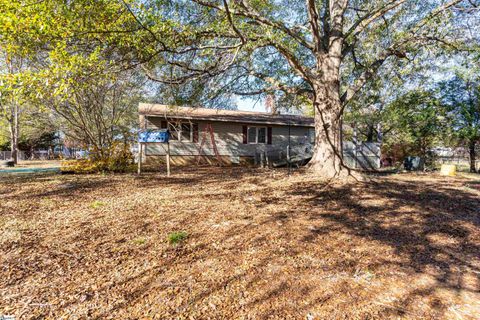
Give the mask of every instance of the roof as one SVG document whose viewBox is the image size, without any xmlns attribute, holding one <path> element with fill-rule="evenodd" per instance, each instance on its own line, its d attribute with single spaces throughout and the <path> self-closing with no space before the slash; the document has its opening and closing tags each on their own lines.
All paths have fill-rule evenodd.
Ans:
<svg viewBox="0 0 480 320">
<path fill-rule="evenodd" d="M 293 126 L 314 127 L 314 117 L 309 117 L 297 115 L 283 114 L 274 114 L 263 112 L 242 111 L 236 110 L 212 109 L 196 107 L 184 107 L 155 104 L 139 103 L 139 114 L 147 116 L 157 116 L 164 117 L 168 119 L 185 119 L 194 120 L 217 121 L 225 122 L 248 123 L 262 124 L 279 125 L 289 125 Z"/>
</svg>

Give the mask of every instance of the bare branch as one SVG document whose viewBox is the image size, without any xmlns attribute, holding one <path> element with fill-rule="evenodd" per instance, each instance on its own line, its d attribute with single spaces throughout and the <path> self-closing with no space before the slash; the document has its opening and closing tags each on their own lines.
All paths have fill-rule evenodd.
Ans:
<svg viewBox="0 0 480 320">
<path fill-rule="evenodd" d="M 314 75 L 309 69 L 305 68 L 302 65 L 290 51 L 278 43 L 270 42 L 271 46 L 276 48 L 285 58 L 293 70 L 302 78 L 311 84 L 314 77 Z"/>
<path fill-rule="evenodd" d="M 397 51 L 392 50 L 388 49 L 382 53 L 377 60 L 376 60 L 355 80 L 354 84 L 347 89 L 345 93 L 341 96 L 342 106 L 342 110 L 351 100 L 363 87 L 376 73 L 380 67 L 388 57 L 394 55 L 398 54 Z"/>
<path fill-rule="evenodd" d="M 315 0 L 306 0 L 307 11 L 308 11 L 309 22 L 311 30 L 312 36 L 314 40 L 314 52 L 318 53 L 322 51 L 323 51 L 322 42 L 322 38 L 320 34 L 320 30 L 318 22 L 319 18 L 318 12 L 316 7 Z"/>
<path fill-rule="evenodd" d="M 369 12 L 364 15 L 353 24 L 345 34 L 345 38 L 347 38 L 351 35 L 355 36 L 362 32 L 371 23 L 377 19 L 383 16 L 392 10 L 403 4 L 407 0 L 393 0 L 378 8 Z"/>
<path fill-rule="evenodd" d="M 241 10 L 229 8 L 230 13 L 234 15 L 246 17 L 251 19 L 259 24 L 275 28 L 276 30 L 280 31 L 289 36 L 306 48 L 313 50 L 314 46 L 302 36 L 296 32 L 287 27 L 280 22 L 270 19 L 266 18 L 262 16 L 246 3 L 241 0 L 238 1 L 238 4 L 245 10 Z M 191 0 L 201 5 L 224 12 L 226 12 L 226 9 L 208 1 L 202 0 Z"/>
</svg>

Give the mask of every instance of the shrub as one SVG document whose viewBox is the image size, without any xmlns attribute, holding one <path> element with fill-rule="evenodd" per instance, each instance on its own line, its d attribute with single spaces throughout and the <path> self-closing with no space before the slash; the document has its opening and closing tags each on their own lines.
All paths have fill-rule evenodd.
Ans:
<svg viewBox="0 0 480 320">
<path fill-rule="evenodd" d="M 132 153 L 130 152 L 128 144 L 114 143 L 111 147 L 103 150 L 93 150 L 89 155 L 89 159 L 63 161 L 61 168 L 62 172 L 81 173 L 117 172 L 131 172 L 135 170 L 135 167 Z"/>
<path fill-rule="evenodd" d="M 168 242 L 173 245 L 176 245 L 182 242 L 186 239 L 188 235 L 186 232 L 182 231 L 178 232 L 173 232 L 168 235 Z"/>
</svg>

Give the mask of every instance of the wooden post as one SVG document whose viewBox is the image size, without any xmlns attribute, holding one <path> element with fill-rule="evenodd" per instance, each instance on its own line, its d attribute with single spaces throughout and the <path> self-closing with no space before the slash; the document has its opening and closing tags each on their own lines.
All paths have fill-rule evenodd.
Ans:
<svg viewBox="0 0 480 320">
<path fill-rule="evenodd" d="M 138 162 L 138 167 L 137 172 L 139 176 L 141 174 L 142 164 L 142 148 L 143 144 L 140 142 L 139 141 L 139 145 Z"/>
<path fill-rule="evenodd" d="M 167 145 L 167 151 L 166 158 L 167 172 L 167 176 L 170 177 L 170 144 L 168 140 Z"/>
<path fill-rule="evenodd" d="M 287 154 L 287 159 L 288 175 L 290 175 L 291 167 L 291 125 L 289 121 L 288 126 L 288 137 Z"/>
<path fill-rule="evenodd" d="M 354 150 L 353 154 L 354 160 L 354 168 L 357 168 L 358 166 L 357 152 L 358 148 L 357 130 L 357 128 L 356 123 L 353 123 L 353 138 Z"/>
</svg>

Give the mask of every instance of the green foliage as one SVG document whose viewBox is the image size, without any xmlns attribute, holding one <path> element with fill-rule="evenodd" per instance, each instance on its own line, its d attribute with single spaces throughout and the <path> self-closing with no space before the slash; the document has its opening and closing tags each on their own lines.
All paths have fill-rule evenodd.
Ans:
<svg viewBox="0 0 480 320">
<path fill-rule="evenodd" d="M 179 231 L 177 232 L 173 232 L 169 234 L 167 238 L 169 243 L 172 245 L 176 245 L 184 241 L 188 237 L 188 233 L 184 231 Z"/>
<path fill-rule="evenodd" d="M 92 150 L 92 154 L 88 159 L 82 160 L 75 160 L 63 161 L 61 169 L 64 172 L 71 172 L 80 174 L 84 174 L 106 172 L 132 172 L 135 170 L 135 166 L 133 162 L 133 157 L 128 144 L 117 142 L 115 142 L 107 148 L 100 150 Z"/>
<path fill-rule="evenodd" d="M 458 74 L 451 79 L 440 83 L 438 87 L 439 95 L 446 106 L 448 110 L 448 116 L 450 123 L 450 133 L 453 139 L 461 143 L 475 143 L 480 140 L 480 77 L 477 73 L 471 76 L 465 74 Z"/>
<path fill-rule="evenodd" d="M 91 208 L 96 209 L 97 209 L 104 206 L 105 204 L 105 203 L 101 201 L 96 200 L 94 201 L 90 204 L 90 206 Z"/>
<path fill-rule="evenodd" d="M 10 140 L 8 128 L 8 124 L 6 120 L 0 117 L 0 151 L 3 151 L 10 150 Z"/>
<path fill-rule="evenodd" d="M 0 138 L 0 151 L 9 151 L 10 149 L 10 141 L 9 143 L 8 139 L 4 138 Z"/>
<path fill-rule="evenodd" d="M 57 139 L 56 131 L 50 132 L 44 129 L 51 129 L 49 128 L 43 128 L 28 126 L 24 126 L 22 131 L 19 142 L 19 149 L 25 151 L 42 149 L 45 150 L 51 147 L 54 147 Z M 38 130 L 42 128 L 44 130 Z"/>
<path fill-rule="evenodd" d="M 414 90 L 401 96 L 388 105 L 384 110 L 383 119 L 392 128 L 392 132 L 385 140 L 384 148 L 387 153 L 395 152 L 397 154 L 396 158 L 402 157 L 406 155 L 427 157 L 429 149 L 440 140 L 439 138 L 446 127 L 446 111 L 440 101 L 435 96 L 433 92 L 420 90 Z M 401 146 L 401 151 L 399 156 L 399 146 Z"/>
</svg>

